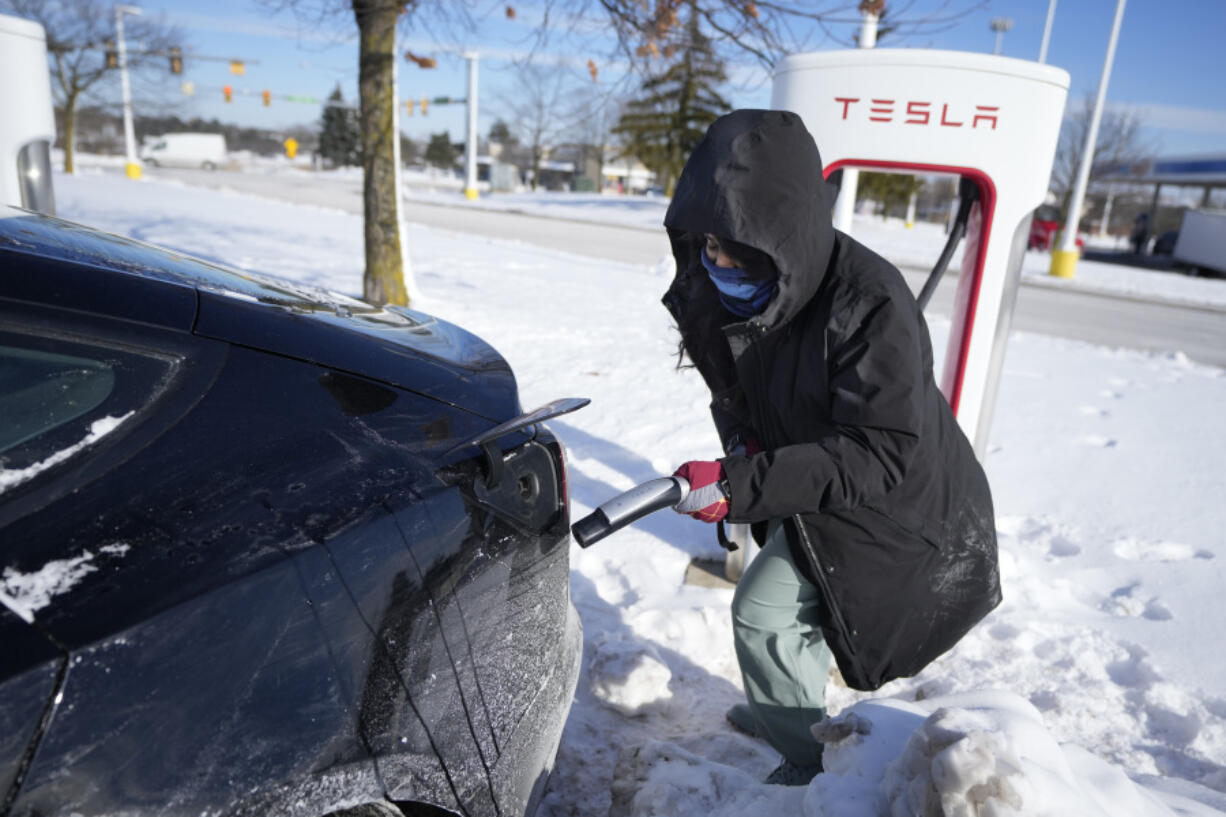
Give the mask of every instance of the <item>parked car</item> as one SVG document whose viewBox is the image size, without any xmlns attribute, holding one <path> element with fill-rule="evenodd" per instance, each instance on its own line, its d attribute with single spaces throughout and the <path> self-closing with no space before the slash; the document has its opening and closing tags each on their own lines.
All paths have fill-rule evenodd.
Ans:
<svg viewBox="0 0 1226 817">
<path fill-rule="evenodd" d="M 8 815 L 325 815 L 395 801 L 409 814 L 523 815 L 533 812 L 545 786 L 578 676 L 582 635 L 568 595 L 569 523 L 563 446 L 541 421 L 587 401 L 562 401 L 521 415 L 513 372 L 495 350 L 465 330 L 409 309 L 383 308 L 268 277 L 241 273 L 47 216 L 0 207 L 0 644 L 0 796 Z"/>
<path fill-rule="evenodd" d="M 140 158 L 147 164 L 154 167 L 169 167 L 200 168 L 206 170 L 216 170 L 226 163 L 227 150 L 224 135 L 215 133 L 197 133 L 181 132 L 165 134 L 153 139 L 140 150 Z"/>
<path fill-rule="evenodd" d="M 1226 210 L 1189 209 L 1184 212 L 1180 227 L 1170 253 L 1176 262 L 1194 274 L 1226 276 Z"/>
<path fill-rule="evenodd" d="M 1039 206 L 1033 213 L 1028 240 L 1028 249 L 1046 251 L 1051 251 L 1056 236 L 1062 227 L 1059 211 L 1054 205 L 1045 204 Z M 1075 241 L 1079 252 L 1084 252 L 1084 239 L 1079 235 Z"/>
</svg>

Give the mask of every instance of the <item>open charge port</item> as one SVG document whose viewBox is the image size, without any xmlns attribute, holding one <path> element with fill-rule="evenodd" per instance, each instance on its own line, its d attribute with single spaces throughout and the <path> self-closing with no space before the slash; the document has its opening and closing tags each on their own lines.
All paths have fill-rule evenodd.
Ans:
<svg viewBox="0 0 1226 817">
<path fill-rule="evenodd" d="M 500 514 L 532 531 L 542 531 L 553 524 L 561 507 L 561 496 L 558 471 L 549 448 L 540 442 L 531 441 L 503 454 L 500 480 L 491 488 L 479 476 L 472 484 L 476 498 Z"/>
</svg>

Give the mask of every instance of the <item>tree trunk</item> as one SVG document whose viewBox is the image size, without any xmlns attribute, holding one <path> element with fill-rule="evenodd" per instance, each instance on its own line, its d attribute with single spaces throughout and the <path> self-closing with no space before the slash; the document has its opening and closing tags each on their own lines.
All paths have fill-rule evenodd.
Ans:
<svg viewBox="0 0 1226 817">
<path fill-rule="evenodd" d="M 64 173 L 69 174 L 75 174 L 75 141 L 76 119 L 76 95 L 70 95 L 65 99 L 64 114 L 65 131 L 64 136 Z"/>
<path fill-rule="evenodd" d="M 364 229 L 365 249 L 364 298 L 373 303 L 407 305 L 408 299 L 404 279 L 399 230 L 399 204 L 396 186 L 395 143 L 398 133 L 393 84 L 395 29 L 403 3 L 384 0 L 354 0 L 353 7 L 360 34 L 359 90 L 362 157 L 364 176 Z"/>
</svg>

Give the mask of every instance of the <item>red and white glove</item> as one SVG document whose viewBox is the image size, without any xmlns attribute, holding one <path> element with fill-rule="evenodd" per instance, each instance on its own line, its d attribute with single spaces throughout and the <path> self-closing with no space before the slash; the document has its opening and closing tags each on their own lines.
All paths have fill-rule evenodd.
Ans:
<svg viewBox="0 0 1226 817">
<path fill-rule="evenodd" d="M 687 514 L 700 521 L 714 523 L 723 519 L 728 514 L 728 494 L 723 484 L 724 474 L 722 466 L 719 462 L 709 461 L 691 461 L 685 463 L 674 472 L 673 476 L 685 478 L 690 484 L 690 492 L 685 499 L 673 507 L 676 512 Z"/>
</svg>

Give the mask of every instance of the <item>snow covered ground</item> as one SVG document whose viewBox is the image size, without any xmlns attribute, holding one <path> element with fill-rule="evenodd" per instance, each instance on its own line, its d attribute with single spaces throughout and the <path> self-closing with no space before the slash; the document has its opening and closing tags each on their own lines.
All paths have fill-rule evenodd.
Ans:
<svg viewBox="0 0 1226 817">
<path fill-rule="evenodd" d="M 467 201 L 452 191 L 411 186 L 406 196 L 413 200 L 460 207 L 510 211 L 550 217 L 628 225 L 652 229 L 660 229 L 669 200 L 659 196 L 625 196 L 561 193 L 504 193 L 485 195 L 474 201 Z M 1024 281 L 1031 284 L 1111 293 L 1183 303 L 1206 304 L 1226 309 L 1226 280 L 1189 277 L 1181 273 L 1156 271 L 1094 261 L 1080 261 L 1073 280 L 1050 277 L 1050 254 L 1031 250 L 1023 262 Z M 920 222 L 909 228 L 899 219 L 857 214 L 853 221 L 852 235 L 896 264 L 909 267 L 930 268 L 943 247 L 946 237 L 942 225 Z M 961 263 L 960 248 L 951 261 L 951 270 Z"/>
<path fill-rule="evenodd" d="M 765 744 L 730 730 L 722 713 L 741 698 L 727 611 L 732 591 L 683 584 L 690 560 L 720 555 L 710 527 L 665 511 L 587 550 L 572 549 L 571 590 L 585 628 L 584 670 L 541 815 L 912 815 L 1226 815 L 1226 652 L 1220 652 L 1226 581 L 1226 370 L 1194 365 L 1176 352 L 1157 355 L 1109 349 L 1035 335 L 1012 335 L 987 460 L 997 512 L 1005 602 L 957 646 L 914 679 L 897 681 L 871 695 L 851 691 L 831 677 L 828 771 L 805 789 L 760 785 L 778 759 Z M 571 497 L 576 518 L 618 491 L 719 450 L 700 377 L 674 368 L 677 337 L 659 300 L 669 278 L 660 269 L 594 262 L 547 250 L 409 228 L 420 308 L 459 323 L 494 343 L 515 367 L 526 409 L 561 396 L 589 396 L 592 406 L 551 424 L 569 447 Z M 362 265 L 361 219 L 344 213 L 174 185 L 96 175 L 55 179 L 59 212 L 67 218 L 220 261 L 357 295 Z M 934 320 L 934 343 L 942 348 L 948 326 Z"/>
</svg>

